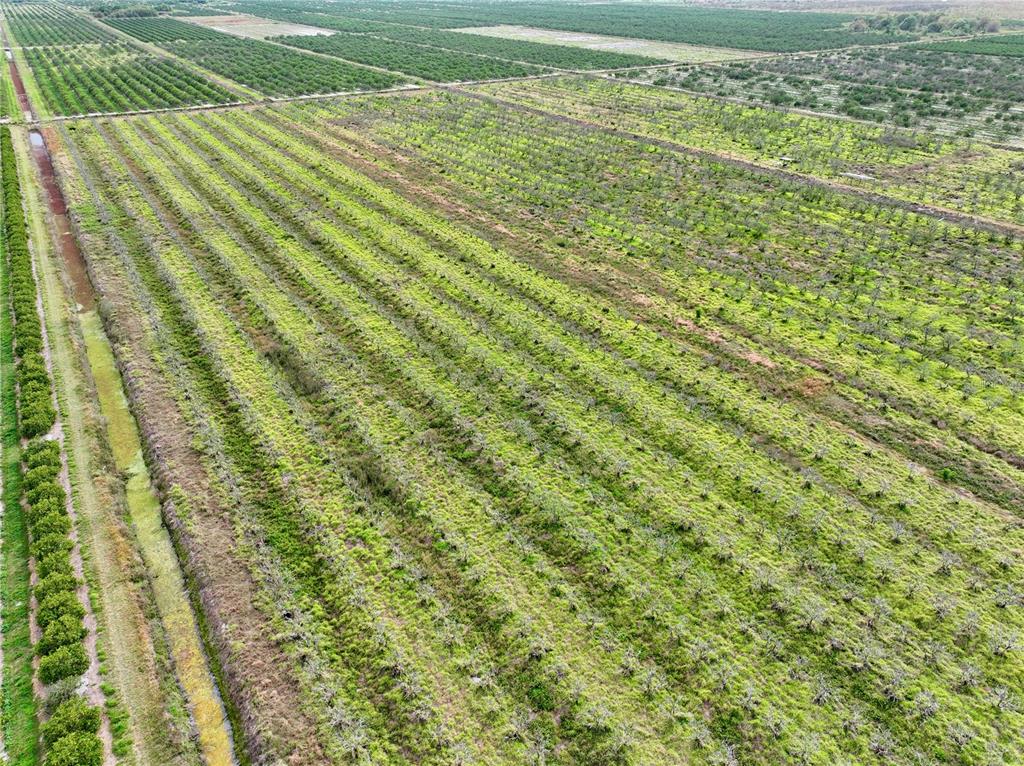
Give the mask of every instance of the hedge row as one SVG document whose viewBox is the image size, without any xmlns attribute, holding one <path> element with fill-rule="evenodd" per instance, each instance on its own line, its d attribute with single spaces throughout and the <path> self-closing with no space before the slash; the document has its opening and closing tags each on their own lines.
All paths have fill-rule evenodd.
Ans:
<svg viewBox="0 0 1024 766">
<path fill-rule="evenodd" d="M 11 310 L 14 322 L 15 364 L 20 436 L 31 440 L 22 454 L 22 493 L 31 543 L 29 551 L 35 561 L 37 578 L 33 591 L 36 602 L 36 620 L 42 635 L 35 648 L 40 657 L 38 672 L 40 681 L 49 687 L 66 680 L 63 692 L 53 690 L 48 701 L 54 703 L 51 716 L 41 729 L 47 748 L 46 766 L 65 764 L 98 765 L 102 759 L 102 746 L 98 737 L 99 711 L 73 692 L 89 661 L 82 641 L 86 632 L 83 625 L 84 609 L 76 593 L 80 583 L 73 569 L 70 555 L 72 548 L 66 493 L 60 482 L 61 456 L 59 443 L 41 437 L 51 429 L 56 417 L 52 402 L 52 386 L 42 353 L 43 341 L 36 305 L 37 299 L 14 153 L 9 128 L 0 130 L 0 166 L 4 198 L 3 234 L 8 255 L 12 289 Z"/>
<path fill-rule="evenodd" d="M 18 388 L 18 406 L 20 435 L 28 439 L 48 432 L 56 419 L 51 400 L 50 384 L 42 354 L 42 335 L 36 307 L 36 288 L 31 266 L 26 225 L 22 208 L 16 167 L 9 130 L 4 128 L 0 142 L 0 154 L 2 158 L 2 178 L 5 209 L 3 232 L 5 238 L 10 266 L 12 312 L 14 320 L 13 332 L 16 354 L 15 378 Z"/>
</svg>

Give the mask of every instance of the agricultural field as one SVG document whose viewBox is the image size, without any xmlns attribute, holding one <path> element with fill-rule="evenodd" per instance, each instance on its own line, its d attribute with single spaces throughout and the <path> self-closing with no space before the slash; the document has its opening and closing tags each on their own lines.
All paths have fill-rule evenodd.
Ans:
<svg viewBox="0 0 1024 766">
<path fill-rule="evenodd" d="M 158 57 L 122 43 L 109 44 L 32 48 L 24 49 L 23 54 L 50 114 L 67 115 L 161 109 L 191 105 L 216 104 L 237 101 L 238 97 L 172 59 Z"/>
<path fill-rule="evenodd" d="M 1016 144 L 1024 141 L 1024 81 L 1019 64 L 1011 58 L 997 58 L 910 46 L 904 47 L 870 48 L 733 63 L 717 67 L 691 67 L 622 73 L 623 78 L 776 107 L 804 109 L 899 127 L 914 127 L 949 135 L 973 136 Z"/>
<path fill-rule="evenodd" d="M 141 41 L 158 43 L 163 42 L 183 40 L 214 40 L 223 39 L 223 35 L 219 32 L 208 29 L 203 26 L 172 18 L 160 17 L 142 17 L 138 18 L 113 18 L 105 19 L 105 23 Z"/>
<path fill-rule="evenodd" d="M 927 47 L 935 50 L 993 56 L 1024 57 L 1024 35 L 1001 35 L 994 37 L 961 41 L 950 41 L 932 44 Z"/>
<path fill-rule="evenodd" d="M 564 77 L 516 82 L 493 90 L 493 96 L 504 102 L 538 110 L 556 119 L 573 120 L 630 132 L 691 150 L 750 162 L 765 168 L 787 171 L 893 197 L 908 203 L 933 205 L 949 210 L 1024 225 L 1024 182 L 1019 151 L 927 133 L 894 130 L 867 124 L 749 106 L 716 99 L 601 79 Z"/>
<path fill-rule="evenodd" d="M 302 24 L 326 30 L 346 32 L 374 32 L 391 29 L 395 29 L 397 25 L 391 23 L 347 16 L 332 15 L 329 11 L 329 7 L 312 3 L 285 3 L 274 0 L 260 0 L 235 3 L 231 7 L 235 12 L 269 20 L 275 20 L 287 23 Z"/>
<path fill-rule="evenodd" d="M 401 77 L 351 65 L 344 62 L 311 57 L 284 47 L 258 41 L 233 39 L 226 36 L 221 40 L 179 41 L 167 45 L 170 51 L 209 70 L 271 96 L 281 96 L 381 89 L 395 86 L 403 82 Z"/>
<path fill-rule="evenodd" d="M 274 41 L 290 46 L 341 58 L 346 60 L 439 82 L 505 79 L 541 74 L 548 70 L 516 62 L 357 34 L 336 33 L 328 35 L 305 35 L 278 37 Z"/>
<path fill-rule="evenodd" d="M 589 50 L 577 47 L 498 38 L 493 36 L 406 27 L 393 26 L 369 33 L 375 37 L 473 54 L 564 69 L 581 70 L 624 68 L 669 63 L 666 59 L 609 51 Z"/>
<path fill-rule="evenodd" d="M 237 523 L 261 537 L 271 621 L 292 626 L 293 653 L 319 658 L 300 671 L 310 710 L 335 717 L 326 746 L 378 759 L 447 757 L 446 752 L 517 764 L 539 750 L 573 763 L 664 763 L 675 755 L 775 763 L 796 752 L 811 763 L 891 762 L 925 746 L 950 761 L 998 751 L 1009 763 L 1022 755 L 1014 690 L 1020 683 L 1017 538 L 1024 533 L 1011 512 L 1024 487 L 1011 455 L 1019 454 L 1020 348 L 1015 338 L 1021 242 L 727 165 L 461 95 L 425 94 L 74 126 L 63 134 L 78 175 L 65 179 L 84 212 L 104 209 L 116 225 L 82 222 L 100 281 L 118 285 L 118 299 L 152 306 L 152 332 L 173 341 L 175 385 L 203 436 L 208 464 L 239 490 Z M 927 437 L 920 444 L 899 438 L 903 428 Z"/>
<path fill-rule="evenodd" d="M 751 51 L 717 48 L 624 37 L 540 29 L 520 26 L 500 25 L 496 26 L 461 28 L 460 33 L 492 37 L 507 41 L 513 40 L 552 46 L 582 48 L 591 51 L 639 56 L 676 62 L 701 63 L 742 58 L 752 58 L 757 55 Z"/>
<path fill-rule="evenodd" d="M 243 94 L 230 91 L 201 72 L 169 56 L 141 48 L 85 17 L 82 12 L 57 5 L 4 4 L 5 24 L 10 37 L 14 38 L 13 58 L 20 67 L 24 87 L 34 101 L 35 113 L 44 117 L 125 112 L 220 104 L 239 101 Z M 201 28 L 168 19 L 148 19 L 140 26 L 135 18 L 120 28 L 127 20 L 109 19 L 111 26 L 122 31 L 158 29 L 178 23 L 193 39 L 212 34 Z M 13 94 L 6 99 L 13 103 Z"/>
<path fill-rule="evenodd" d="M 895 9 L 871 0 L 836 13 L 657 4 L 379 0 L 176 3 L 4 4 L 3 35 L 14 42 L 0 87 L 9 121 L 0 128 L 0 757 L 12 766 L 1015 766 L 1024 762 L 1024 157 L 1015 146 L 1023 81 L 1017 57 L 935 49 L 934 42 L 994 45 L 997 19 Z M 746 58 L 680 65 L 667 58 L 557 44 L 558 35 L 600 35 Z M 110 33 L 109 40 L 59 40 L 62 18 Z M 507 25 L 551 35 L 522 41 L 466 31 Z M 17 16 L 51 19 L 33 45 L 15 33 Z"/>
<path fill-rule="evenodd" d="M 72 44 L 112 42 L 116 39 L 114 35 L 92 21 L 80 12 L 55 4 L 25 4 L 4 2 L 3 9 L 6 24 L 14 40 L 22 46 L 67 45 Z"/>
<path fill-rule="evenodd" d="M 782 14 L 770 11 L 742 10 L 707 7 L 596 3 L 528 2 L 500 4 L 479 2 L 453 4 L 373 2 L 369 1 L 270 5 L 264 2 L 240 2 L 237 9 L 256 15 L 268 7 L 275 18 L 300 21 L 317 26 L 315 15 L 334 18 L 353 28 L 344 31 L 369 31 L 358 25 L 376 22 L 447 29 L 507 25 L 626 37 L 725 48 L 785 52 L 892 43 L 976 30 L 980 24 L 965 21 L 956 27 L 938 14 L 909 13 L 900 17 L 830 13 Z"/>
<path fill-rule="evenodd" d="M 227 15 L 211 15 L 199 17 L 192 17 L 187 20 L 193 25 L 199 25 L 221 33 L 225 33 L 243 37 L 261 39 L 289 35 L 312 34 L 327 34 L 328 30 L 311 26 L 235 13 Z"/>
<path fill-rule="evenodd" d="M 204 30 L 215 37 L 162 40 L 156 43 L 175 56 L 267 96 L 289 96 L 383 89 L 399 85 L 405 81 L 399 76 L 324 57 L 311 56 L 284 46 L 252 39 L 240 39 L 224 33 Z M 136 30 L 132 34 L 148 36 L 154 33 L 149 28 Z"/>
<path fill-rule="evenodd" d="M 534 2 L 502 5 L 480 2 L 447 5 L 427 3 L 345 2 L 312 4 L 311 10 L 342 18 L 446 29 L 511 25 L 674 42 L 729 48 L 776 51 L 811 50 L 914 40 L 918 35 L 897 30 L 859 29 L 856 15 L 837 13 L 811 13 L 787 14 L 765 11 L 655 5 L 574 4 L 555 2 Z"/>
</svg>

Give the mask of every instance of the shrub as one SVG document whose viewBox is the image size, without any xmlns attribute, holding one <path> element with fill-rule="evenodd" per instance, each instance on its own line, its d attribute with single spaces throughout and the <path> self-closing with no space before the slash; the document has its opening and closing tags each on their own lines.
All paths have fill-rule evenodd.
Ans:
<svg viewBox="0 0 1024 766">
<path fill-rule="evenodd" d="M 79 678 L 67 678 L 55 683 L 48 688 L 46 698 L 43 705 L 46 712 L 47 716 L 51 716 L 56 712 L 57 708 L 69 699 L 78 695 Z"/>
<path fill-rule="evenodd" d="M 27 390 L 23 389 L 19 409 L 22 435 L 29 438 L 44 434 L 49 431 L 55 420 L 56 415 L 50 399 L 50 393 L 38 384 L 32 384 Z"/>
<path fill-rule="evenodd" d="M 45 497 L 29 507 L 29 511 L 27 515 L 30 524 L 43 517 L 55 513 L 62 514 L 66 513 L 66 508 L 62 500 L 52 497 Z"/>
<path fill-rule="evenodd" d="M 32 523 L 32 534 L 39 538 L 51 535 L 58 535 L 67 536 L 70 531 L 71 527 L 70 519 L 67 515 L 56 512 L 51 512 Z"/>
<path fill-rule="evenodd" d="M 75 593 L 71 592 L 54 593 L 40 602 L 37 612 L 37 621 L 41 629 L 45 630 L 47 626 L 60 617 L 66 615 L 70 615 L 81 619 L 84 615 L 84 610 Z"/>
<path fill-rule="evenodd" d="M 58 706 L 49 719 L 42 727 L 42 736 L 45 743 L 49 747 L 59 740 L 73 733 L 82 732 L 95 734 L 98 730 L 100 721 L 99 709 L 90 705 L 80 696 L 75 695 L 67 699 Z"/>
<path fill-rule="evenodd" d="M 49 379 L 44 362 L 41 355 L 33 354 L 27 357 L 23 356 L 18 369 L 18 377 L 19 383 L 29 384 L 30 383 L 47 383 Z"/>
<path fill-rule="evenodd" d="M 65 493 L 62 487 L 55 482 L 48 482 L 26 492 L 26 498 L 30 506 L 34 506 L 43 499 L 52 499 L 57 500 L 62 505 L 65 501 Z"/>
<path fill-rule="evenodd" d="M 68 592 L 75 593 L 78 583 L 77 579 L 73 576 L 63 572 L 54 572 L 39 581 L 34 590 L 37 601 L 41 602 L 46 600 L 49 596 L 58 593 Z"/>
<path fill-rule="evenodd" d="M 45 762 L 45 766 L 99 766 L 102 761 L 103 753 L 102 744 L 97 735 L 90 732 L 74 732 L 62 738 L 55 741 L 48 752 Z"/>
<path fill-rule="evenodd" d="M 23 460 L 28 468 L 31 469 L 44 465 L 54 465 L 59 466 L 60 462 L 60 456 L 59 445 L 54 440 L 38 440 L 29 445 L 23 453 Z"/>
<path fill-rule="evenodd" d="M 73 644 L 84 638 L 86 632 L 81 620 L 71 614 L 65 614 L 56 618 L 46 627 L 40 640 L 37 645 L 37 651 L 42 655 L 50 654 L 60 647 Z"/>
<path fill-rule="evenodd" d="M 41 579 L 45 578 L 55 573 L 61 573 L 70 575 L 74 574 L 72 566 L 69 557 L 63 553 L 59 553 L 42 559 L 37 559 L 36 566 L 37 575 Z"/>
<path fill-rule="evenodd" d="M 62 646 L 40 660 L 38 672 L 40 680 L 47 685 L 66 678 L 80 676 L 87 669 L 89 662 L 82 643 L 78 643 Z"/>
<path fill-rule="evenodd" d="M 25 472 L 23 480 L 23 485 L 27 491 L 45 482 L 54 480 L 58 475 L 60 469 L 58 464 L 54 464 L 48 461 L 31 468 Z"/>
<path fill-rule="evenodd" d="M 73 546 L 71 540 L 65 535 L 48 534 L 35 540 L 32 544 L 30 550 L 32 555 L 37 559 L 43 559 L 61 553 L 69 553 Z"/>
</svg>

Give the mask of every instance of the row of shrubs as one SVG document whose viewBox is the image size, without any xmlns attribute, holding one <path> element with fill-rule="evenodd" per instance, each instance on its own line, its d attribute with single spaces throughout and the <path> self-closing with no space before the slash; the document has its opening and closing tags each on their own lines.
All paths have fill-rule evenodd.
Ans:
<svg viewBox="0 0 1024 766">
<path fill-rule="evenodd" d="M 98 737 L 99 709 L 89 706 L 77 692 L 78 681 L 89 665 L 83 642 L 86 632 L 83 624 L 84 608 L 76 593 L 80 584 L 71 564 L 71 521 L 67 513 L 67 495 L 59 480 L 61 456 L 59 443 L 43 438 L 55 422 L 56 415 L 52 403 L 52 386 L 42 352 L 43 342 L 26 227 L 10 130 L 4 126 L 0 132 L 0 160 L 4 201 L 3 236 L 11 280 L 11 308 L 14 327 L 15 377 L 18 393 L 18 418 L 20 437 L 31 440 L 22 453 L 22 486 L 24 503 L 37 577 L 33 592 L 37 605 L 35 618 L 42 634 L 35 648 L 40 657 L 37 676 L 48 687 L 47 708 L 51 715 L 41 729 L 46 751 L 46 766 L 97 766 L 102 762 L 102 745 Z"/>
<path fill-rule="evenodd" d="M 15 321 L 13 332 L 18 358 L 16 369 L 16 380 L 18 387 L 18 409 L 20 434 L 27 439 L 49 432 L 55 420 L 55 413 L 51 401 L 50 384 L 42 352 L 42 333 L 36 307 L 36 287 L 32 271 L 25 219 L 22 211 L 19 184 L 9 129 L 5 127 L 0 138 L 0 155 L 2 159 L 2 177 L 5 211 L 3 232 L 10 265 L 12 311 Z"/>
</svg>

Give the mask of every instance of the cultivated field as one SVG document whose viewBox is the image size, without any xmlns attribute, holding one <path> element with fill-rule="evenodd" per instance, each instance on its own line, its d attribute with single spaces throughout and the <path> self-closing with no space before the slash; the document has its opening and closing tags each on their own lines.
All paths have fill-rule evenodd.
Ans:
<svg viewBox="0 0 1024 766">
<path fill-rule="evenodd" d="M 751 57 L 751 52 L 706 47 L 631 38 L 558 31 L 507 25 L 460 29 L 460 33 L 489 36 L 505 40 L 527 41 L 541 44 L 577 47 L 589 50 L 651 57 L 669 61 L 694 63 L 726 60 Z"/>
<path fill-rule="evenodd" d="M 990 20 L 923 13 L 783 13 L 703 7 L 302 0 L 156 7 L 4 5 L 3 33 L 15 41 L 0 92 L 12 124 L 1 126 L 0 347 L 2 748 L 12 766 L 392 766 L 779 766 L 1010 766 L 1024 762 L 1024 341 L 1024 164 L 1012 128 L 1022 58 L 933 45 L 999 45 Z M 464 31 L 507 24 L 747 51 L 750 61 L 674 66 L 659 58 Z M 218 32 L 222 16 L 227 9 L 246 31 L 315 28 L 324 32 L 255 38 Z"/>
<path fill-rule="evenodd" d="M 113 35 L 90 21 L 81 14 L 67 8 L 54 4 L 4 4 L 4 12 L 7 26 L 16 42 L 23 46 L 39 46 L 110 42 L 115 39 Z"/>
<path fill-rule="evenodd" d="M 222 480 L 260 490 L 237 523 L 266 528 L 267 477 L 287 473 L 293 513 L 279 516 L 283 545 L 299 539 L 332 568 L 303 572 L 279 549 L 274 580 L 299 590 L 277 592 L 268 620 L 295 622 L 318 639 L 319 674 L 304 681 L 318 703 L 346 713 L 339 736 L 366 742 L 366 753 L 460 751 L 515 762 L 536 746 L 597 761 L 663 762 L 672 753 L 725 748 L 768 763 L 792 750 L 863 761 L 938 742 L 951 754 L 1004 741 L 1011 721 L 985 717 L 991 703 L 975 684 L 1010 690 L 1020 681 L 1013 644 L 1013 551 L 1020 528 L 1005 516 L 1023 489 L 1014 464 L 993 456 L 1018 454 L 1019 348 L 998 307 L 1014 300 L 1019 244 L 828 191 L 772 178 L 593 131 L 463 97 L 425 96 L 251 113 L 76 126 L 69 147 L 94 195 L 119 211 L 109 237 L 134 239 L 132 262 L 118 262 L 114 238 L 87 238 L 99 270 L 139 275 L 118 294 L 167 309 L 150 315 L 156 332 L 192 333 L 217 376 L 174 383 L 192 396 L 212 385 L 202 421 L 226 468 L 237 440 L 265 445 L 274 462 L 234 468 Z M 501 227 L 493 245 L 472 234 L 490 219 Z M 350 582 L 352 595 L 324 590 L 325 576 Z M 886 265 L 865 254 L 895 248 L 903 257 Z M 232 415 L 212 416 L 226 396 L 241 408 Z M 903 442 L 900 429 L 929 435 L 926 445 Z M 963 663 L 973 664 L 983 681 L 960 682 Z M 375 649 L 355 641 L 375 625 Z M 926 646 L 944 660 L 918 666 Z M 391 571 L 387 589 L 375 584 L 374 572 Z M 295 597 L 320 594 L 299 613 Z M 814 274 L 850 274 L 831 284 Z M 441 202 L 464 199 L 464 214 Z"/>
<path fill-rule="evenodd" d="M 789 107 L 844 116 L 899 127 L 917 127 L 948 135 L 972 136 L 1015 144 L 1024 142 L 1024 79 L 1014 58 L 955 51 L 955 46 L 973 44 L 968 42 L 928 46 L 869 48 L 802 56 L 778 57 L 717 67 L 688 67 L 669 70 L 638 70 L 620 74 L 623 78 L 776 107 Z"/>
<path fill-rule="evenodd" d="M 930 49 L 954 52 L 995 56 L 1024 57 L 1024 35 L 1003 35 L 986 39 L 975 39 L 964 41 L 954 41 L 932 44 L 928 46 Z"/>
<path fill-rule="evenodd" d="M 294 35 L 306 35 L 325 34 L 326 30 L 306 25 L 275 21 L 242 14 L 214 15 L 200 16 L 188 19 L 191 24 L 209 28 L 221 32 L 259 39 L 264 39 L 277 36 Z M 159 22 L 165 19 L 153 20 Z"/>
<path fill-rule="evenodd" d="M 277 42 L 354 62 L 382 68 L 387 68 L 433 81 L 444 82 L 515 78 L 541 74 L 544 70 L 534 66 L 449 50 L 439 49 L 371 36 L 339 33 L 329 35 L 301 36 L 276 38 Z"/>
<path fill-rule="evenodd" d="M 59 115 L 76 115 L 100 112 L 117 112 L 222 103 L 237 100 L 235 95 L 194 73 L 176 61 L 151 55 L 120 43 L 24 49 L 24 55 L 49 113 Z"/>
<path fill-rule="evenodd" d="M 153 43 L 182 61 L 198 66 L 202 71 L 211 72 L 264 96 L 275 97 L 383 89 L 395 86 L 405 81 L 401 77 L 374 69 L 360 67 L 330 58 L 309 56 L 288 47 L 253 39 L 242 38 L 178 19 L 148 18 L 120 24 L 123 31 L 144 42 Z M 293 40 L 303 40 L 301 35 Z"/>
</svg>

